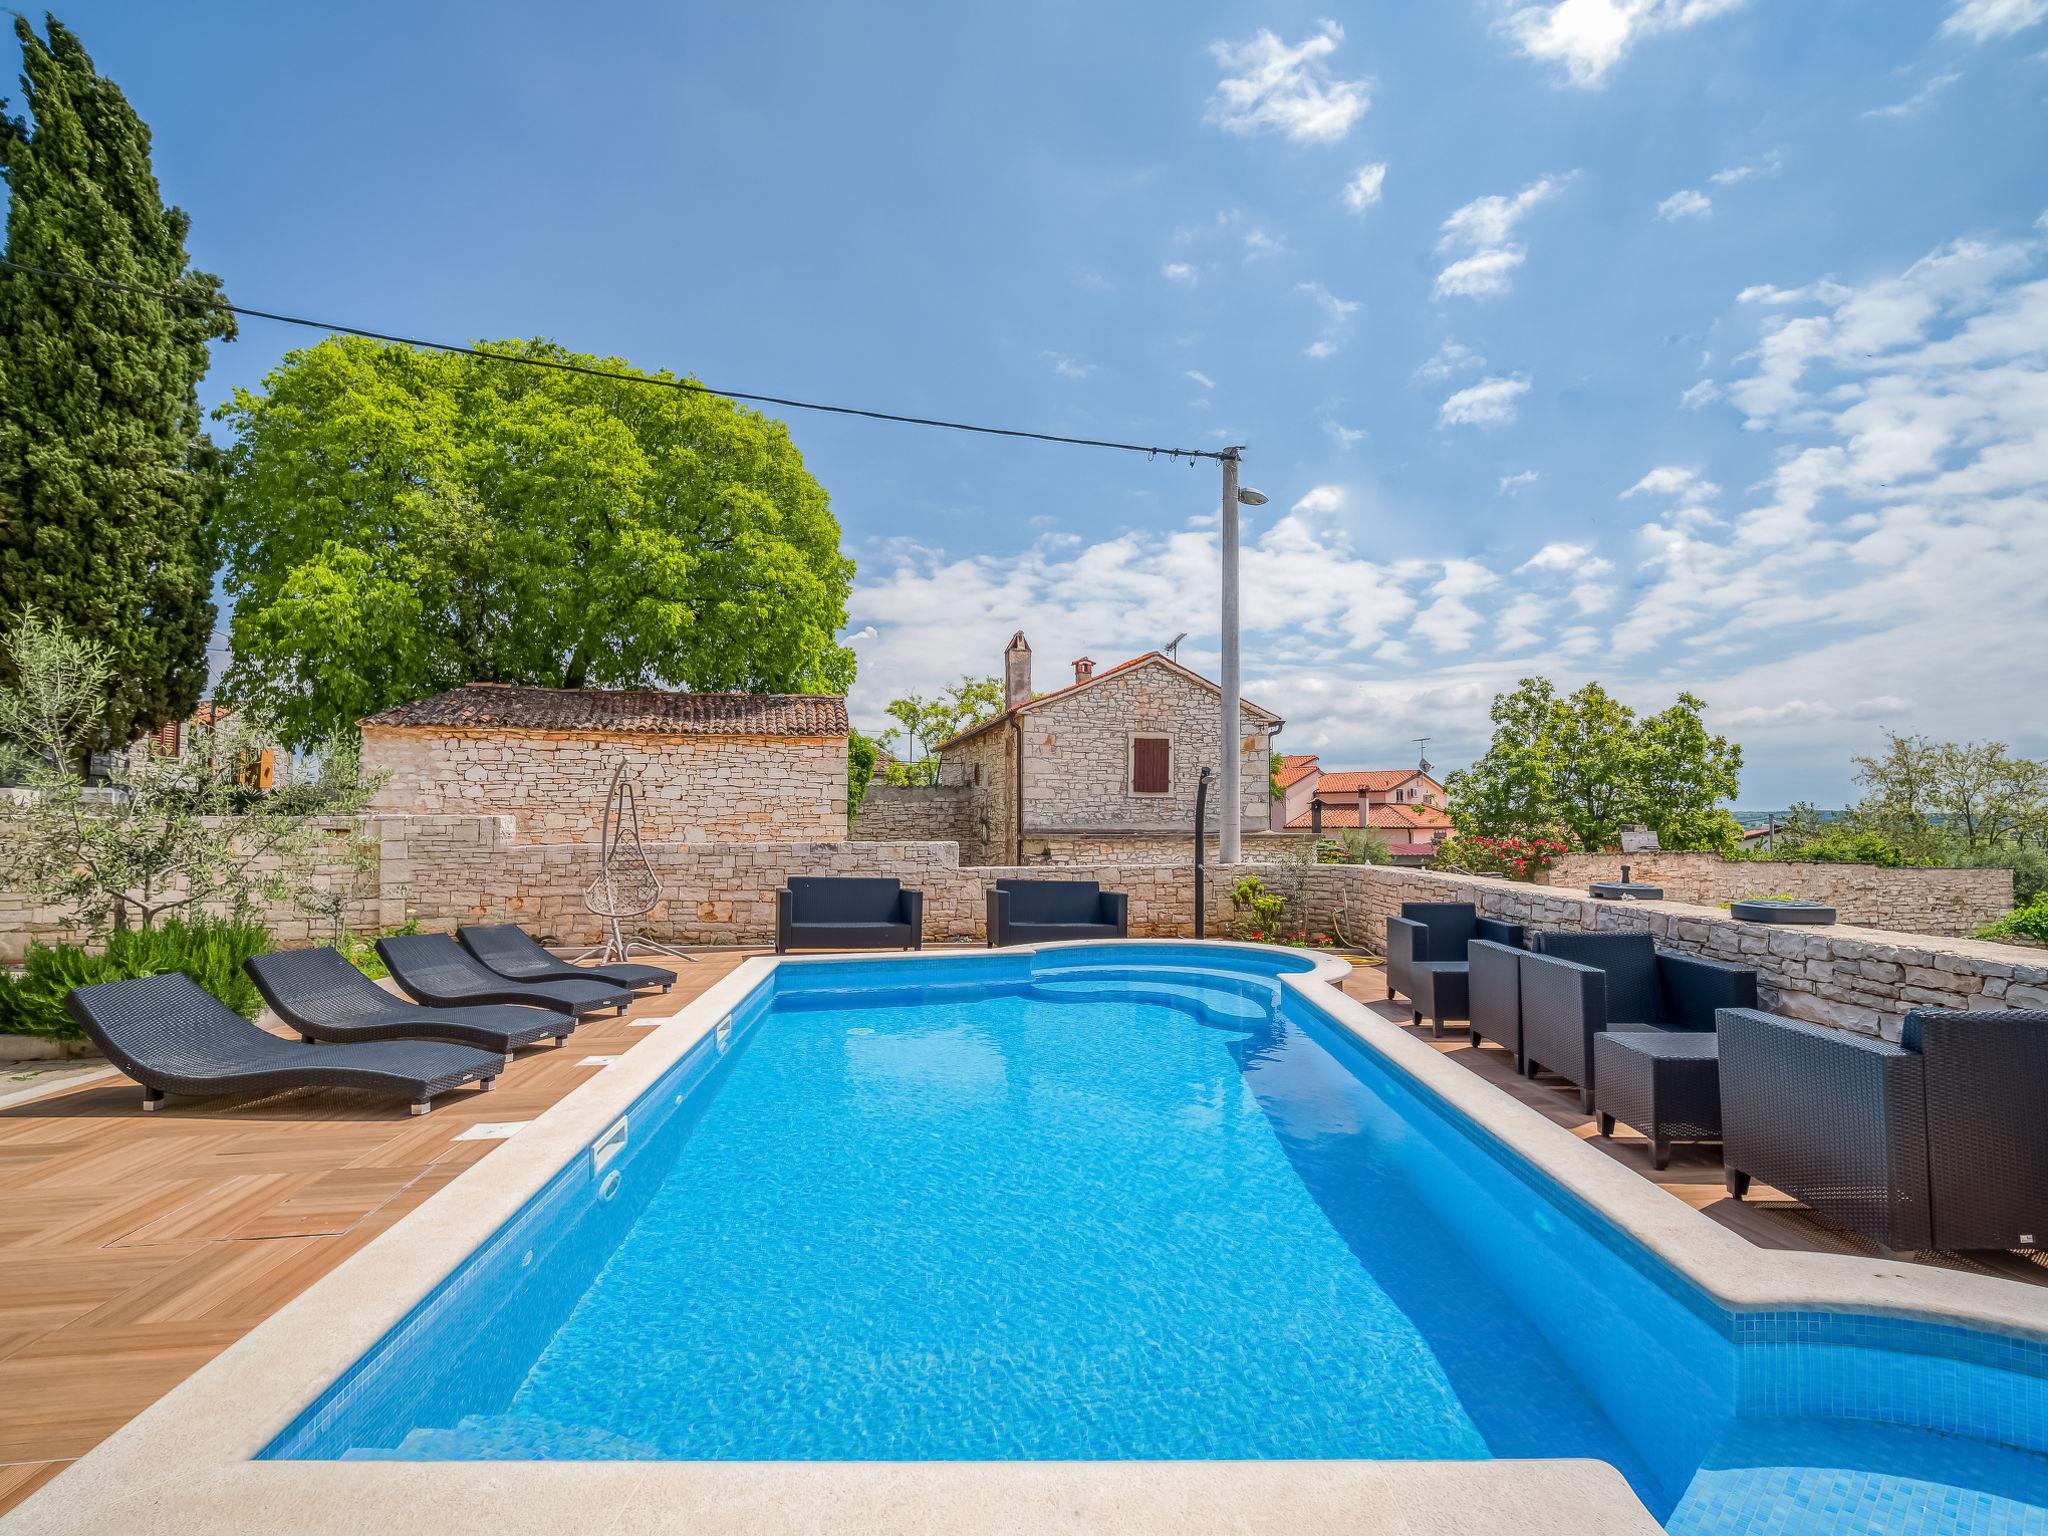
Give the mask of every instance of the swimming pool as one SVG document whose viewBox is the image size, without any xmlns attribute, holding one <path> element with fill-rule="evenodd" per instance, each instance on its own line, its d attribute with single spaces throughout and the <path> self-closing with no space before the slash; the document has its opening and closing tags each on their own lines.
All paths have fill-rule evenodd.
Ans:
<svg viewBox="0 0 2048 1536">
<path fill-rule="evenodd" d="M 265 1460 L 718 1462 L 1419 1461 L 1584 1458 L 1611 1464 L 1670 1530 L 2048 1529 L 2048 1369 L 2034 1340 L 1940 1323 L 1809 1309 L 1731 1310 L 1320 1005 L 1303 956 L 1237 947 L 1139 943 L 925 958 L 783 963 L 709 1028 L 614 1121 L 262 1448 Z"/>
</svg>

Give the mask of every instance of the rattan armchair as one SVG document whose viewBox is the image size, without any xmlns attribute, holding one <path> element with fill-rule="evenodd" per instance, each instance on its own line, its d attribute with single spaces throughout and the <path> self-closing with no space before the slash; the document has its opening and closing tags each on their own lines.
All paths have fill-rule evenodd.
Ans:
<svg viewBox="0 0 2048 1536">
<path fill-rule="evenodd" d="M 1411 903 L 1403 903 L 1401 916 L 1387 921 L 1386 970 L 1389 999 L 1409 998 L 1412 1023 L 1430 1018 L 1433 1036 L 1441 1037 L 1445 1022 L 1470 1018 L 1469 947 L 1474 941 L 1484 941 L 1519 949 L 1526 935 L 1523 926 L 1480 916 L 1471 903 Z"/>
<path fill-rule="evenodd" d="M 1825 1217 L 1862 1232 L 1888 1250 L 2033 1249 L 2048 1242 L 2048 1012 L 1915 1010 L 1906 1016 L 1898 1043 L 1749 1009 L 1726 1009 L 1719 1016 L 1724 1169 L 1728 1191 L 1739 1200 L 1755 1178 L 1794 1196 Z"/>
<path fill-rule="evenodd" d="M 1650 935 L 1546 931 L 1535 934 L 1520 967 L 1521 1069 L 1526 1077 L 1546 1068 L 1579 1086 L 1583 1110 L 1594 1111 L 1594 1039 L 1603 1030 L 1713 1031 L 1718 1008 L 1753 1008 L 1758 1000 L 1756 971 L 1733 964 L 1656 949 Z"/>
</svg>

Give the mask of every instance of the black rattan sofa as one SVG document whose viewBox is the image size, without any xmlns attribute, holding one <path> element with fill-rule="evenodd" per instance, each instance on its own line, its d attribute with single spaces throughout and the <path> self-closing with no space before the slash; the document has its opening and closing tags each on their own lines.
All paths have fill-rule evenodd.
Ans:
<svg viewBox="0 0 2048 1536">
<path fill-rule="evenodd" d="M 308 1042 L 343 1043 L 407 1039 L 440 1040 L 490 1050 L 503 1056 L 548 1039 L 564 1044 L 577 1022 L 564 1014 L 505 1004 L 426 1008 L 405 1002 L 379 986 L 333 948 L 317 948 L 250 956 L 243 966 L 272 1010 Z"/>
<path fill-rule="evenodd" d="M 607 1008 L 623 1013 L 632 1003 L 632 991 L 614 983 L 591 979 L 520 982 L 506 978 L 480 964 L 448 934 L 389 935 L 375 941 L 375 948 L 397 985 L 417 1001 L 435 1007 L 490 1003 L 517 1004 L 546 1009 L 579 1019 Z"/>
<path fill-rule="evenodd" d="M 1073 940 L 1116 939 L 1127 937 L 1127 895 L 1101 891 L 1097 882 L 1073 880 L 998 879 L 986 891 L 986 927 L 988 947 Z"/>
<path fill-rule="evenodd" d="M 677 979 L 675 971 L 635 962 L 616 962 L 594 966 L 581 966 L 559 959 L 518 925 L 504 924 L 485 926 L 460 926 L 456 932 L 462 947 L 486 967 L 500 975 L 518 981 L 592 979 L 634 989 L 656 986 L 666 993 Z"/>
<path fill-rule="evenodd" d="M 1906 1016 L 1898 1043 L 1748 1009 L 1727 1009 L 1719 1015 L 1724 1170 L 1729 1193 L 1740 1199 L 1754 1178 L 1796 1197 L 1825 1217 L 1860 1231 L 1891 1251 L 2048 1248 L 2048 1012 L 1915 1010 Z"/>
<path fill-rule="evenodd" d="M 414 1114 L 426 1113 L 434 1096 L 472 1081 L 488 1092 L 503 1069 L 503 1054 L 431 1041 L 397 1041 L 317 1047 L 281 1038 L 257 1027 L 178 972 L 74 988 L 65 998 L 67 1010 L 111 1062 L 144 1087 L 144 1110 L 159 1109 L 167 1093 L 205 1097 L 311 1088 L 355 1089 L 407 1099 Z"/>
<path fill-rule="evenodd" d="M 836 950 L 922 948 L 922 891 L 903 889 L 897 879 L 882 877 L 793 877 L 777 894 L 777 954 L 800 948 Z"/>
<path fill-rule="evenodd" d="M 1419 1024 L 1425 1016 L 1431 1020 L 1433 1035 L 1441 1037 L 1445 1021 L 1469 1019 L 1471 1011 L 1467 949 L 1476 939 L 1519 949 L 1525 939 L 1523 926 L 1480 916 L 1472 903 L 1426 903 L 1404 902 L 1400 916 L 1387 921 L 1386 968 L 1389 999 L 1404 996 L 1410 1000 L 1412 1021 Z"/>
<path fill-rule="evenodd" d="M 1604 1030 L 1713 1031 L 1717 1009 L 1756 1007 L 1758 978 L 1751 968 L 1656 949 L 1649 934 L 1542 931 L 1534 935 L 1520 966 L 1521 1070 L 1528 1077 L 1543 1067 L 1578 1085 L 1584 1110 L 1594 1111 L 1594 1038 Z"/>
</svg>

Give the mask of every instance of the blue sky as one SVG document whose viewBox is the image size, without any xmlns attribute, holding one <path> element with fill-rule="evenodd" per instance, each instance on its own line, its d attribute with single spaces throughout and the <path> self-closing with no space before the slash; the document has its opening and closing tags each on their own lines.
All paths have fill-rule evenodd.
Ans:
<svg viewBox="0 0 2048 1536">
<path fill-rule="evenodd" d="M 165 192 L 193 214 L 192 252 L 241 301 L 446 339 L 539 334 L 731 387 L 1173 446 L 1247 445 L 1246 478 L 1272 498 L 1246 525 L 1246 693 L 1289 719 L 1281 745 L 1343 767 L 1399 764 L 1424 733 L 1441 768 L 1480 749 L 1492 692 L 1531 672 L 1606 684 L 1651 709 L 1688 686 L 1749 752 L 1742 805 L 1847 797 L 1850 758 L 1892 727 L 2048 750 L 2048 0 L 1613 0 L 1113 7 L 1055 2 L 1012 7 L 334 6 L 71 4 L 60 12 L 151 123 Z M 797 415 L 791 428 L 833 501 L 860 570 L 849 629 L 863 659 L 854 712 L 996 665 L 1011 630 L 1029 634 L 1044 687 L 1084 652 L 1105 665 L 1190 630 L 1182 659 L 1215 668 L 1215 469 Z M 254 322 L 217 355 L 207 400 L 257 380 L 300 335 Z"/>
</svg>

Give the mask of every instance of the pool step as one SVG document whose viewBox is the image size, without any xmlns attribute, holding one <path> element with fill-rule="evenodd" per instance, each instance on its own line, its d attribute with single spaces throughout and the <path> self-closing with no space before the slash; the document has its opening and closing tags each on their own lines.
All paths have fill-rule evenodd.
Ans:
<svg viewBox="0 0 2048 1536">
<path fill-rule="evenodd" d="M 1190 1009 L 1206 1022 L 1228 1026 L 1254 1026 L 1270 1021 L 1278 1004 L 1277 992 L 1249 996 L 1204 986 L 1125 976 L 1113 979 L 1039 981 L 1030 988 L 1033 996 L 1081 1001 L 1113 1000 Z"/>
<path fill-rule="evenodd" d="M 475 1415 L 464 1417 L 456 1427 L 413 1428 L 396 1448 L 346 1451 L 343 1460 L 443 1461 L 447 1460 L 660 1460 L 660 1450 L 597 1427 L 571 1425 L 513 1415 Z"/>
<path fill-rule="evenodd" d="M 1665 1524 L 1670 1536 L 1715 1536 L 1728 1532 L 1768 1532 L 1775 1536 L 1970 1536 L 1974 1533 L 2034 1533 L 2048 1531 L 2048 1458 L 1967 1438 L 1879 1424 L 1810 1420 L 1740 1421 L 1726 1433 L 1687 1487 Z"/>
</svg>

